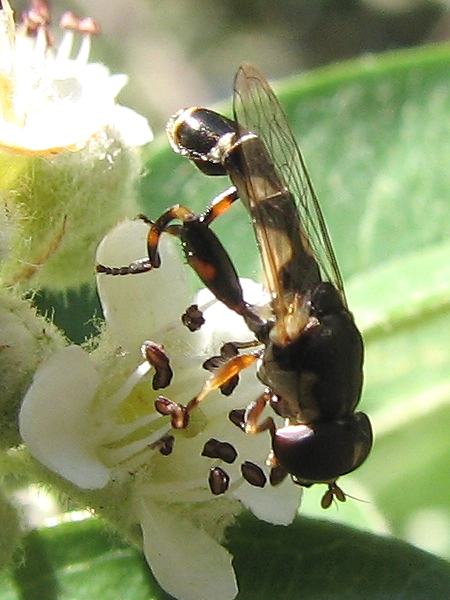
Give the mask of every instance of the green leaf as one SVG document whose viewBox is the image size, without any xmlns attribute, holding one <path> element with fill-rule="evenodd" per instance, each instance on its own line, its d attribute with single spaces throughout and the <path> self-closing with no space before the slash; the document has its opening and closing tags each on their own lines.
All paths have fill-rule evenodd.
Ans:
<svg viewBox="0 0 450 600">
<path fill-rule="evenodd" d="M 322 521 L 300 518 L 291 526 L 287 527 L 269 525 L 247 516 L 229 530 L 228 546 L 235 556 L 234 564 L 241 589 L 236 600 L 286 600 L 294 598 L 343 598 L 350 600 L 389 598 L 397 597 L 430 600 L 444 600 L 450 596 L 450 566 L 447 562 L 397 540 L 360 532 L 354 529 Z M 106 600 L 169 600 L 169 596 L 158 587 L 140 554 L 129 548 L 109 533 L 103 530 L 99 522 L 92 520 L 62 525 L 29 534 L 24 545 L 23 561 L 15 570 L 0 577 L 0 600 L 91 600 L 96 597 Z"/>
<path fill-rule="evenodd" d="M 157 585 L 140 553 L 128 546 L 110 531 L 106 530 L 98 520 L 90 519 L 80 522 L 70 523 L 31 532 L 26 536 L 19 562 L 15 568 L 5 572 L 0 580 L 0 600 L 91 600 L 96 597 L 106 600 L 165 600 L 170 598 Z"/>
<path fill-rule="evenodd" d="M 240 587 L 239 600 L 261 600 L 265 599 L 290 600 L 297 598 L 343 598 L 350 600 L 393 598 L 436 599 L 442 600 L 450 595 L 450 565 L 446 562 L 395 539 L 378 536 L 324 521 L 300 518 L 290 527 L 275 527 L 256 522 L 252 517 L 245 520 L 245 527 L 233 529 L 230 535 L 230 546 L 235 556 L 235 565 Z"/>
</svg>

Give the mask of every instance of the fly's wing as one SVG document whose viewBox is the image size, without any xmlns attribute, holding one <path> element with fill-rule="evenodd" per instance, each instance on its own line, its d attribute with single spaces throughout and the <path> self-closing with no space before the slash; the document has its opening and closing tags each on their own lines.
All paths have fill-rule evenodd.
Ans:
<svg viewBox="0 0 450 600">
<path fill-rule="evenodd" d="M 253 66 L 244 63 L 236 74 L 234 90 L 234 118 L 238 125 L 241 139 L 245 140 L 245 134 L 256 134 L 257 138 L 241 142 L 240 175 L 234 178 L 240 195 L 251 216 L 261 253 L 266 284 L 274 300 L 275 315 L 280 316 L 290 311 L 292 296 L 308 293 L 321 281 L 330 281 L 339 292 L 345 305 L 346 301 L 341 277 L 320 207 L 302 157 L 283 110 L 270 86 L 262 74 Z"/>
</svg>

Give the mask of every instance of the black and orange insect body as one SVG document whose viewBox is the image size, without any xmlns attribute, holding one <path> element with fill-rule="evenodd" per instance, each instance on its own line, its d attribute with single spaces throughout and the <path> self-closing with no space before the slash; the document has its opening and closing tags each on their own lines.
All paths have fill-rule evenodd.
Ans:
<svg viewBox="0 0 450 600">
<path fill-rule="evenodd" d="M 368 417 L 364 413 L 354 412 L 362 391 L 363 340 L 346 303 L 342 280 L 320 208 L 303 159 L 278 101 L 264 77 L 251 65 L 242 65 L 235 78 L 234 121 L 206 109 L 195 107 L 180 111 L 168 122 L 168 135 L 175 152 L 191 159 L 200 170 L 207 174 L 228 174 L 250 215 L 261 255 L 266 287 L 270 293 L 273 317 L 264 329 L 248 324 L 265 347 L 259 362 L 258 377 L 268 390 L 246 412 L 244 430 L 252 433 L 267 429 L 271 432 L 274 463 L 281 466 L 300 484 L 327 483 L 329 488 L 323 499 L 323 505 L 329 505 L 333 497 L 345 498 L 335 483 L 339 476 L 354 470 L 366 459 L 372 444 L 372 431 Z M 258 418 L 268 402 L 288 423 L 279 429 L 270 417 L 260 424 Z"/>
<path fill-rule="evenodd" d="M 252 66 L 245 64 L 237 71 L 234 93 L 234 120 L 229 119 L 207 109 L 194 107 L 180 111 L 170 119 L 167 129 L 172 149 L 191 160 L 205 175 L 227 175 L 234 186 L 213 200 L 204 213 L 197 215 L 178 205 L 168 210 L 156 222 L 149 222 L 148 257 L 116 271 L 100 266 L 99 271 L 114 274 L 132 273 L 160 266 L 157 247 L 160 234 L 166 230 L 180 238 L 188 262 L 218 299 L 244 318 L 259 347 L 255 352 L 234 355 L 216 370 L 198 395 L 184 407 L 163 397 L 158 408 L 163 414 L 171 414 L 174 427 L 185 426 L 190 411 L 214 389 L 223 388 L 244 368 L 257 361 L 257 375 L 266 390 L 243 411 L 232 411 L 231 420 L 249 434 L 269 430 L 272 439 L 271 484 L 278 484 L 287 473 L 300 485 L 328 484 L 321 506 L 328 507 L 333 499 L 345 500 L 345 495 L 335 482 L 339 477 L 359 467 L 369 454 L 372 444 L 372 429 L 368 418 L 363 412 L 355 412 L 362 391 L 363 341 L 347 305 L 341 277 L 319 205 L 302 157 L 278 100 L 264 77 Z M 223 245 L 209 227 L 213 220 L 231 207 L 239 197 L 250 215 L 261 257 L 265 286 L 270 295 L 271 318 L 265 320 L 245 301 L 236 271 Z M 265 485 L 265 476 L 251 463 L 242 468 L 242 476 L 253 485 Z M 213 493 L 222 493 L 229 486 L 226 473 L 218 470 L 210 483 Z M 272 417 L 261 418 L 267 404 L 286 422 L 279 428 Z M 170 224 L 175 219 L 181 221 L 180 225 Z"/>
</svg>

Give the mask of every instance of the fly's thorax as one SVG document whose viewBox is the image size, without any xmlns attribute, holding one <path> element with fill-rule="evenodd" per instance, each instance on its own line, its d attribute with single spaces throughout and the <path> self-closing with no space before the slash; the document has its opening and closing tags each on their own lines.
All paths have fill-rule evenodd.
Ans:
<svg viewBox="0 0 450 600">
<path fill-rule="evenodd" d="M 335 313 L 343 310 L 348 312 L 340 295 L 334 285 L 327 281 L 319 283 L 312 292 L 310 300 L 311 312 L 319 318 L 324 315 Z"/>
<path fill-rule="evenodd" d="M 270 338 L 274 345 L 280 347 L 287 347 L 300 338 L 302 334 L 318 324 L 317 318 L 311 315 L 311 304 L 309 295 L 292 294 L 290 297 L 273 297 L 272 304 L 273 311 L 277 318 L 272 327 L 270 333 Z"/>
<path fill-rule="evenodd" d="M 292 344 L 287 347 L 279 347 L 269 342 L 262 358 L 259 362 L 257 370 L 257 376 L 263 384 L 270 388 L 277 399 L 273 404 L 273 408 L 280 416 L 296 423 L 311 423 L 321 418 L 314 391 L 318 378 L 316 374 L 310 370 L 302 368 L 298 359 L 301 351 L 297 344 Z"/>
<path fill-rule="evenodd" d="M 278 172 L 274 167 L 273 163 L 262 140 L 254 133 L 250 131 L 246 132 L 241 130 L 234 140 L 233 144 L 229 146 L 228 152 L 224 155 L 224 166 L 232 182 L 238 190 L 240 197 L 251 213 L 253 218 L 258 218 L 260 207 L 255 212 L 251 210 L 265 202 L 269 207 L 266 217 L 270 215 L 270 208 L 276 207 L 280 203 L 284 203 L 287 196 L 292 201 L 288 188 Z M 248 167 L 250 162 L 252 166 L 251 172 Z"/>
</svg>

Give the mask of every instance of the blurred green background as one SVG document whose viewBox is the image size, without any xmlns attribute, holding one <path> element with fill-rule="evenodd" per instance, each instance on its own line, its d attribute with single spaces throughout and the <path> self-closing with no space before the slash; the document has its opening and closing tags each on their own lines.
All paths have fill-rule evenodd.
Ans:
<svg viewBox="0 0 450 600">
<path fill-rule="evenodd" d="M 368 53 L 444 40 L 450 37 L 450 13 L 446 1 L 404 0 L 216 0 L 55 0 L 51 2 L 53 20 L 56 25 L 64 11 L 71 10 L 81 16 L 90 16 L 99 21 L 103 33 L 94 45 L 93 57 L 105 62 L 113 72 L 126 72 L 133 83 L 121 93 L 120 101 L 148 117 L 155 128 L 162 127 L 170 114 L 179 108 L 201 102 L 206 105 L 229 96 L 234 73 L 238 64 L 244 61 L 255 63 L 269 79 L 282 77 L 324 64 Z M 13 1 L 17 15 L 28 6 L 28 1 Z"/>
</svg>

